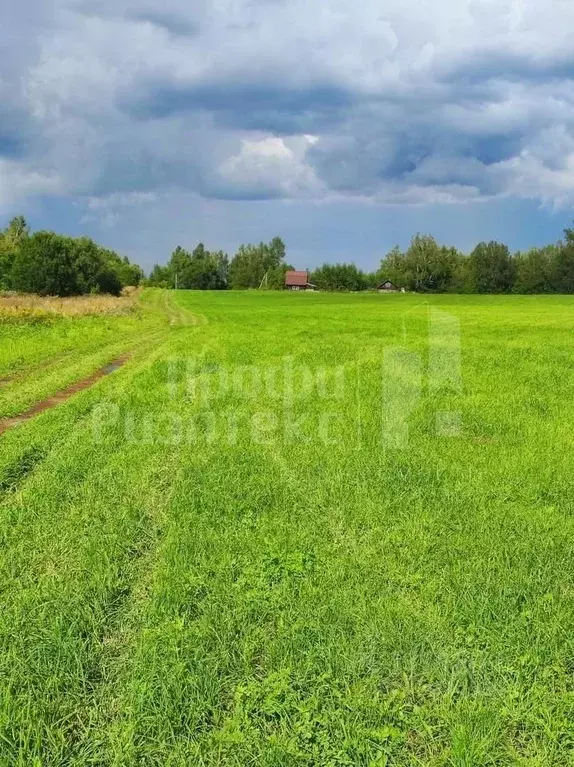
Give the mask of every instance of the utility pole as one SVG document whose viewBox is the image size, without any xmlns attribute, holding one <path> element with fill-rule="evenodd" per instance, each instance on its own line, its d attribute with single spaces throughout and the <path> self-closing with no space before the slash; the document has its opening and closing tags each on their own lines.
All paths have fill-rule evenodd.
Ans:
<svg viewBox="0 0 574 767">
<path fill-rule="evenodd" d="M 175 273 L 175 290 L 179 289 L 178 288 L 178 275 L 176 271 Z"/>
</svg>

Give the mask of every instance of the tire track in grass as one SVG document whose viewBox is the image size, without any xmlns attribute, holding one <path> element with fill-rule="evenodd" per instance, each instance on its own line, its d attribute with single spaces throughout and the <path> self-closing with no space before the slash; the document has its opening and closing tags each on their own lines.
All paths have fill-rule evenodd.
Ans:
<svg viewBox="0 0 574 767">
<path fill-rule="evenodd" d="M 89 328 L 86 339 L 75 331 L 70 330 L 71 338 L 75 337 L 78 348 L 63 350 L 49 358 L 15 371 L 9 371 L 0 381 L 0 418 L 16 416 L 57 392 L 89 376 L 95 371 L 119 357 L 151 346 L 169 334 L 169 324 L 161 292 L 150 291 L 145 292 L 137 314 L 133 316 L 126 327 L 122 323 L 125 317 L 101 319 L 101 324 L 94 327 L 95 337 L 91 339 Z M 67 320 L 73 328 L 75 320 Z"/>
<path fill-rule="evenodd" d="M 207 325 L 208 321 L 205 315 L 192 312 L 179 304 L 171 290 L 165 290 L 163 306 L 168 316 L 170 325 L 175 326 L 200 326 Z"/>
<path fill-rule="evenodd" d="M 30 450 L 39 451 L 46 457 L 52 449 L 63 449 L 67 436 L 74 428 L 81 427 L 101 390 L 101 384 L 74 397 L 60 408 L 45 411 L 36 418 L 22 424 L 20 428 L 7 431 L 1 438 L 2 449 L 0 455 L 0 477 L 11 476 L 21 462 L 26 462 Z M 130 375 L 133 367 L 142 361 L 139 353 L 132 356 L 128 369 L 123 371 L 121 375 L 109 379 L 105 389 L 112 398 L 119 387 L 121 388 L 123 376 Z M 149 357 L 150 363 L 154 357 Z"/>
<path fill-rule="evenodd" d="M 218 665 L 214 655 L 226 638 L 218 632 L 218 621 L 201 620 L 203 601 L 208 613 L 219 608 L 209 599 L 229 574 L 230 561 L 245 532 L 232 510 L 222 505 L 221 516 L 202 506 L 202 497 L 207 503 L 209 494 L 203 486 L 205 474 L 210 474 L 205 488 L 213 489 L 213 471 L 219 465 L 214 452 L 187 451 L 181 460 L 180 483 L 172 495 L 163 537 L 141 570 L 142 579 L 128 602 L 122 622 L 123 634 L 107 652 L 108 680 L 99 690 L 100 700 L 94 702 L 90 728 L 85 733 L 86 748 L 100 743 L 100 750 L 92 756 L 98 764 L 134 764 L 149 763 L 200 764 L 189 760 L 198 755 L 192 742 L 194 737 L 217 726 L 217 711 L 222 705 L 223 686 L 230 670 Z M 227 551 L 217 547 L 227 523 L 238 524 L 238 530 L 228 530 L 236 540 Z M 241 457 L 243 476 L 254 480 L 252 455 Z M 233 656 L 237 648 L 232 643 L 226 650 Z M 249 510 L 241 504 L 239 518 Z M 221 616 L 224 625 L 235 618 Z M 266 471 L 267 464 L 265 460 L 260 469 Z M 245 518 L 248 527 L 254 523 Z"/>
<path fill-rule="evenodd" d="M 55 394 L 37 403 L 26 411 L 17 416 L 0 419 L 0 436 L 9 429 L 13 428 L 22 424 L 40 414 L 65 402 L 79 392 L 91 387 L 102 378 L 114 372 L 125 364 L 130 358 L 130 354 L 124 354 L 96 371 L 87 377 L 80 380 L 61 390 Z"/>
<path fill-rule="evenodd" d="M 119 426 L 105 445 L 94 447 L 89 437 L 87 423 L 78 424 L 56 455 L 52 453 L 44 465 L 6 505 L 7 516 L 12 518 L 12 535 L 0 566 L 6 586 L 3 596 L 5 608 L 0 618 L 0 636 L 3 694 L 0 700 L 0 762 L 30 764 L 39 759 L 47 764 L 68 764 L 76 758 L 85 724 L 86 702 L 100 682 L 100 654 L 129 595 L 132 583 L 160 528 L 179 457 L 160 445 L 152 446 L 126 445 Z M 149 375 L 157 381 L 157 370 Z M 123 391 L 129 394 L 126 379 Z"/>
<path fill-rule="evenodd" d="M 349 745 L 337 731 L 341 725 L 363 738 L 363 760 L 339 763 L 367 764 L 366 753 L 376 756 L 377 748 L 369 744 L 364 732 L 374 713 L 358 709 L 347 717 L 343 683 L 329 676 L 328 668 L 307 668 L 306 652 L 317 661 L 313 646 L 293 646 L 293 637 L 317 632 L 321 618 L 312 617 L 321 562 L 319 548 L 324 522 L 307 514 L 308 504 L 293 502 L 289 488 L 282 487 L 282 474 L 265 452 L 242 447 L 188 457 L 186 474 L 171 503 L 164 539 L 158 548 L 138 599 L 128 605 L 129 640 L 113 663 L 115 671 L 97 711 L 106 712 L 86 741 L 103 745 L 95 760 L 101 764 L 256 764 L 268 752 L 276 755 L 278 765 L 290 741 L 304 764 L 330 764 Z M 326 598 L 318 606 L 325 617 L 334 606 Z M 322 760 L 312 758 L 322 749 Z"/>
<path fill-rule="evenodd" d="M 15 460 L 7 464 L 0 473 L 0 498 L 5 494 L 14 492 L 45 458 L 46 454 L 45 450 L 36 446 L 32 445 L 24 451 L 24 453 Z"/>
<path fill-rule="evenodd" d="M 148 352 L 166 337 L 164 331 L 157 331 L 141 336 L 137 347 L 131 346 L 127 348 L 125 344 L 120 344 L 121 353 L 116 352 L 117 344 L 104 347 L 97 351 L 96 358 L 108 356 L 108 360 L 85 375 L 73 381 L 45 397 L 32 403 L 29 407 L 13 415 L 8 415 L 0 418 L 0 436 L 5 432 L 66 401 L 79 392 L 91 387 L 101 379 L 113 373 L 136 355 L 140 356 Z M 106 349 L 110 350 L 109 355 L 105 355 Z"/>
<path fill-rule="evenodd" d="M 48 764 L 94 763 L 90 755 L 94 745 L 82 737 L 94 713 L 93 703 L 107 674 L 105 658 L 122 637 L 121 616 L 158 540 L 180 460 L 178 454 L 163 444 L 141 445 L 126 444 L 122 425 L 118 423 L 104 445 L 95 445 L 90 441 L 89 418 L 82 418 L 71 430 L 32 475 L 18 477 L 19 491 L 3 501 L 0 529 L 5 556 L 0 565 L 0 576 L 7 585 L 3 594 L 5 608 L 0 618 L 0 663 L 3 681 L 0 699 L 0 762 L 29 764 L 37 761 Z M 131 375 L 119 374 L 113 386 L 118 404 L 142 415 L 161 404 L 164 394 L 163 365 L 150 371 L 150 365 L 166 359 L 167 342 L 154 350 L 152 358 L 142 359 L 137 369 L 130 366 Z M 57 415 L 46 414 L 22 428 L 26 431 L 41 432 L 43 423 L 57 420 Z M 85 413 L 85 407 L 74 400 L 64 410 Z M 79 400 L 95 401 L 86 391 Z M 57 429 L 51 434 L 53 444 Z"/>
</svg>

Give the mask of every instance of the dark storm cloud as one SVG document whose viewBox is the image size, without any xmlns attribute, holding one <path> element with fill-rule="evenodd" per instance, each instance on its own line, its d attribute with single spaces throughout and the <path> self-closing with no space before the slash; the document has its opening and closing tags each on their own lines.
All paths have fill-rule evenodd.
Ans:
<svg viewBox="0 0 574 767">
<path fill-rule="evenodd" d="M 383 8 L 372 0 L 359 5 L 346 0 L 324 3 L 230 0 L 168 0 L 160 6 L 150 0 L 39 0 L 25 11 L 19 6 L 0 34 L 4 62 L 0 82 L 0 158 L 4 158 L 4 199 L 8 188 L 27 196 L 50 187 L 65 195 L 129 200 L 129 196 L 178 189 L 224 200 L 323 199 L 348 195 L 382 201 L 419 202 L 515 195 L 563 204 L 574 190 L 574 62 L 569 31 L 574 20 L 574 8 L 562 0 L 542 4 L 542 0 L 444 0 L 411 6 L 391 0 Z"/>
<path fill-rule="evenodd" d="M 167 83 L 155 83 L 136 90 L 130 90 L 118 95 L 119 106 L 138 119 L 162 117 L 200 109 L 235 116 L 236 124 L 240 127 L 246 115 L 250 112 L 298 117 L 308 112 L 320 114 L 324 111 L 348 108 L 354 101 L 353 95 L 342 89 L 327 85 L 317 85 L 307 89 L 284 89 L 279 83 L 272 85 L 253 83 L 205 83 L 194 87 L 174 86 Z"/>
</svg>

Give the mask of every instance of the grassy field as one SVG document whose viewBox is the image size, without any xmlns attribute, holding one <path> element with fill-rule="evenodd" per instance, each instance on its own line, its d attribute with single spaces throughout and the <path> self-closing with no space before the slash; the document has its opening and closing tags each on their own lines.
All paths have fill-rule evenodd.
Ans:
<svg viewBox="0 0 574 767">
<path fill-rule="evenodd" d="M 0 765 L 27 765 L 374 766 L 574 765 L 574 548 L 571 379 L 574 297 L 354 295 L 146 291 L 135 314 L 63 318 L 48 324 L 0 324 L 0 379 L 0 416 L 12 415 L 123 353 L 132 354 L 126 365 L 67 402 L 0 436 L 0 647 Z"/>
</svg>

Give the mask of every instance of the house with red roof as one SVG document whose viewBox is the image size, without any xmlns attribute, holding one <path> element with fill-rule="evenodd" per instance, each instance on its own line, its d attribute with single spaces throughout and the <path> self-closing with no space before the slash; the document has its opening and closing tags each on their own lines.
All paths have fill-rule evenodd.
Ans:
<svg viewBox="0 0 574 767">
<path fill-rule="evenodd" d="M 315 290 L 316 286 L 309 282 L 309 275 L 307 271 L 297 271 L 293 270 L 285 272 L 285 285 L 286 289 L 295 291 L 302 290 Z"/>
</svg>

